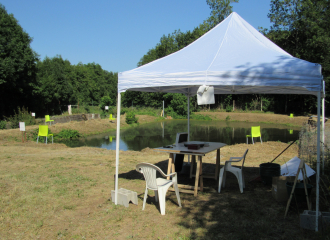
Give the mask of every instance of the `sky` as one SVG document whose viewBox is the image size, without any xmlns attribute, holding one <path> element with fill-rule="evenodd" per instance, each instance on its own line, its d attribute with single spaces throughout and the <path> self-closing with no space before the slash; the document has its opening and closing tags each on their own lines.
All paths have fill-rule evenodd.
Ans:
<svg viewBox="0 0 330 240">
<path fill-rule="evenodd" d="M 39 58 L 43 60 L 46 56 L 51 58 L 61 54 L 63 59 L 69 60 L 71 64 L 81 63 L 85 64 L 94 62 L 101 65 L 104 70 L 115 72 L 122 72 L 136 68 L 139 61 L 148 51 L 156 46 L 162 36 L 170 34 L 179 29 L 183 32 L 191 31 L 209 17 L 211 11 L 205 0 L 93 0 L 13 0 L 0 0 L 0 2 L 6 9 L 9 14 L 13 14 L 20 25 L 33 39 L 31 46 L 33 50 L 39 54 Z M 270 8 L 270 0 L 239 0 L 239 3 L 232 3 L 233 9 L 239 15 L 257 29 L 261 27 L 269 29 L 271 24 L 267 16 Z"/>
</svg>

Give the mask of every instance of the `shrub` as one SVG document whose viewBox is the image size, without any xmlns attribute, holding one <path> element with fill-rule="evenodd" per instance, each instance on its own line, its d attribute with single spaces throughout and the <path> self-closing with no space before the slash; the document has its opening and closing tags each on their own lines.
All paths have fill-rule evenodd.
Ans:
<svg viewBox="0 0 330 240">
<path fill-rule="evenodd" d="M 24 106 L 21 110 L 19 106 L 18 108 L 18 112 L 14 114 L 14 115 L 7 118 L 7 121 L 11 123 L 11 128 L 18 128 L 19 126 L 19 122 L 25 122 L 25 126 L 34 125 L 35 125 L 35 118 L 32 117 L 31 113 L 28 112 L 28 109 L 25 109 Z"/>
<path fill-rule="evenodd" d="M 227 105 L 226 110 L 226 112 L 232 112 L 233 108 L 231 106 Z"/>
<path fill-rule="evenodd" d="M 73 139 L 78 138 L 80 137 L 80 133 L 76 130 L 68 129 L 65 129 L 61 130 L 58 134 L 57 133 L 55 137 L 59 139 Z"/>
<path fill-rule="evenodd" d="M 231 119 L 229 115 L 228 115 L 225 120 L 228 121 Z"/>
<path fill-rule="evenodd" d="M 134 113 L 132 112 L 130 112 L 126 114 L 126 123 L 128 124 L 137 123 L 138 121 L 138 119 L 136 118 Z"/>
<path fill-rule="evenodd" d="M 0 129 L 6 129 L 6 124 L 8 123 L 5 121 L 0 121 Z"/>
<path fill-rule="evenodd" d="M 212 120 L 208 115 L 194 114 L 193 113 L 190 117 L 190 119 L 199 120 Z"/>
</svg>

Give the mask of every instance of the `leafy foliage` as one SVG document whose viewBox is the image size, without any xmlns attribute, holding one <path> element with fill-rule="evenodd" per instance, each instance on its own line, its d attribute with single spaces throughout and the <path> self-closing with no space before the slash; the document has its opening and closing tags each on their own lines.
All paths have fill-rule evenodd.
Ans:
<svg viewBox="0 0 330 240">
<path fill-rule="evenodd" d="M 129 124 L 136 123 L 138 122 L 138 118 L 136 118 L 135 114 L 133 112 L 130 112 L 126 113 L 126 123 Z"/>
<path fill-rule="evenodd" d="M 31 125 L 35 125 L 35 122 L 36 124 L 35 118 L 32 117 L 31 113 L 28 112 L 28 109 L 26 109 L 23 107 L 22 109 L 18 107 L 18 109 L 17 113 L 15 112 L 14 111 L 14 115 L 7 118 L 7 121 L 11 123 L 10 124 L 11 128 L 18 128 L 19 126 L 19 122 L 25 122 L 26 127 L 27 126 Z"/>
<path fill-rule="evenodd" d="M 0 130 L 5 129 L 6 129 L 6 126 L 7 122 L 5 121 L 0 121 Z"/>
<path fill-rule="evenodd" d="M 32 42 L 32 38 L 24 31 L 12 14 L 8 14 L 4 6 L 0 3 L 0 82 L 0 95 L 2 100 L 0 102 L 0 117 L 12 115 L 17 107 L 23 107 L 23 103 L 27 107 L 32 107 L 35 99 L 36 81 L 35 77 L 36 71 L 37 54 L 31 49 L 30 44 Z"/>
<path fill-rule="evenodd" d="M 79 132 L 80 131 L 69 129 L 64 129 L 59 132 L 59 133 L 54 136 L 55 137 L 58 139 L 75 139 L 80 137 L 81 136 Z"/>
</svg>

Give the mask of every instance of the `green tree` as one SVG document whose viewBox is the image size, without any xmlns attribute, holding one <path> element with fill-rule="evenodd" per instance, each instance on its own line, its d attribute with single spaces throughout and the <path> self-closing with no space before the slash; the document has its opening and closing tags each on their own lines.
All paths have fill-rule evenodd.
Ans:
<svg viewBox="0 0 330 240">
<path fill-rule="evenodd" d="M 42 111 L 42 113 L 54 114 L 58 114 L 67 109 L 67 105 L 69 105 L 71 101 L 73 95 L 73 91 L 72 80 L 74 76 L 73 70 L 69 61 L 67 60 L 63 60 L 61 56 L 59 55 L 52 58 L 46 57 L 43 61 L 39 61 L 37 65 L 38 70 L 37 77 L 39 88 L 38 90 L 42 100 L 39 105 L 39 111 Z"/>
<path fill-rule="evenodd" d="M 0 4 L 0 95 L 2 100 L 0 102 L 0 118 L 4 116 L 12 115 L 17 107 L 27 107 L 33 111 L 35 110 L 34 105 L 36 82 L 36 62 L 38 58 L 37 54 L 31 49 L 30 44 L 32 42 L 32 38 L 24 31 L 12 14 L 8 14 L 4 6 Z"/>
<path fill-rule="evenodd" d="M 238 0 L 206 0 L 206 1 L 209 6 L 211 10 L 211 16 L 207 19 L 207 23 L 211 26 L 209 27 L 212 28 L 222 21 L 228 16 L 232 13 L 232 8 L 231 3 L 237 3 L 240 1 Z"/>
<path fill-rule="evenodd" d="M 322 72 L 326 85 L 327 90 L 330 86 L 330 23 L 330 0 L 272 0 L 270 12 L 268 16 L 273 24 L 270 31 L 264 31 L 267 37 L 295 57 L 303 59 L 312 62 L 322 64 Z M 302 98 L 298 95 L 292 97 L 292 100 L 299 103 L 300 109 L 305 109 L 309 112 L 315 110 L 316 104 L 315 97 L 309 96 Z"/>
</svg>

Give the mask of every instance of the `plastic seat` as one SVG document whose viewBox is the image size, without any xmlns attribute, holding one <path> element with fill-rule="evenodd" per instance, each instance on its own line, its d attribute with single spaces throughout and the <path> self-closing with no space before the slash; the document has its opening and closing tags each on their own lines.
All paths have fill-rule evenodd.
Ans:
<svg viewBox="0 0 330 240">
<path fill-rule="evenodd" d="M 112 117 L 114 116 L 111 114 L 109 116 L 109 120 L 112 121 L 116 120 L 117 119 Z"/>
<path fill-rule="evenodd" d="M 293 113 L 291 113 L 290 116 L 290 118 L 294 118 Z"/>
<path fill-rule="evenodd" d="M 142 210 L 144 210 L 148 192 L 148 189 L 153 190 L 154 189 L 156 202 L 160 201 L 159 202 L 160 210 L 161 211 L 161 215 L 165 215 L 165 207 L 166 193 L 169 187 L 173 185 L 174 187 L 179 206 L 181 208 L 181 204 L 177 182 L 177 173 L 172 173 L 168 175 L 165 175 L 163 171 L 158 167 L 152 164 L 146 163 L 141 163 L 136 165 L 136 170 L 144 175 L 144 177 L 146 181 L 146 187 L 144 197 L 143 206 Z M 172 180 L 168 180 L 163 178 L 156 178 L 156 175 L 157 171 L 164 177 L 172 176 Z"/>
<path fill-rule="evenodd" d="M 260 137 L 261 144 L 262 142 L 261 133 L 260 130 L 260 126 L 252 126 L 251 129 L 251 135 L 246 135 L 247 145 L 248 143 L 248 138 L 251 137 L 252 139 L 252 143 L 254 144 L 254 139 L 252 138 L 258 137 Z"/>
<path fill-rule="evenodd" d="M 37 140 L 37 142 L 38 144 L 39 136 L 46 137 L 46 145 L 47 143 L 48 136 L 52 136 L 52 144 L 53 142 L 53 134 L 48 134 L 48 125 L 39 125 L 39 130 Z"/>
<path fill-rule="evenodd" d="M 51 120 L 49 115 L 45 115 L 45 123 L 46 125 L 48 121 L 49 122 L 51 126 L 51 122 L 55 121 L 53 120 Z"/>
<path fill-rule="evenodd" d="M 227 170 L 228 172 L 232 172 L 236 177 L 238 181 L 241 194 L 242 192 L 243 194 L 243 188 L 245 188 L 245 183 L 244 179 L 243 168 L 245 160 L 246 155 L 248 151 L 248 148 L 243 155 L 242 157 L 232 157 L 227 161 L 225 162 L 225 166 L 220 169 L 219 178 L 218 192 L 220 193 L 221 189 L 221 185 L 223 187 L 225 187 L 226 174 Z M 232 162 L 238 162 L 242 161 L 243 160 L 241 168 L 232 166 L 231 165 Z"/>
</svg>

